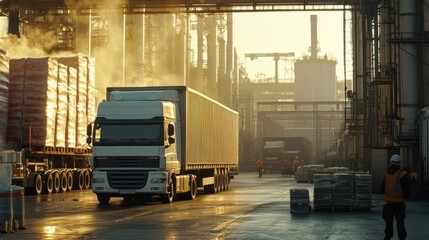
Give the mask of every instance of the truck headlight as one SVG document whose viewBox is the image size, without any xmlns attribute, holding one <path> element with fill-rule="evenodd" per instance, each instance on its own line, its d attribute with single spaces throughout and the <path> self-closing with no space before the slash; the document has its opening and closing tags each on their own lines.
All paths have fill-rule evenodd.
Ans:
<svg viewBox="0 0 429 240">
<path fill-rule="evenodd" d="M 92 178 L 92 183 L 104 183 L 104 179 L 102 178 Z"/>
<path fill-rule="evenodd" d="M 151 183 L 166 183 L 166 178 L 153 178 L 151 181 Z"/>
</svg>

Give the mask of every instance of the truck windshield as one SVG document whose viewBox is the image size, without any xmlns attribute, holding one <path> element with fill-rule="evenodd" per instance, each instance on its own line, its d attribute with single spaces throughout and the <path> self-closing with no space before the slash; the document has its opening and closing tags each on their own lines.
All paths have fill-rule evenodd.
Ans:
<svg viewBox="0 0 429 240">
<path fill-rule="evenodd" d="M 123 145 L 143 145 L 160 146 L 164 145 L 163 127 L 163 123 L 130 123 L 126 124 L 104 123 L 97 123 L 95 129 L 95 138 L 94 145 Z"/>
</svg>

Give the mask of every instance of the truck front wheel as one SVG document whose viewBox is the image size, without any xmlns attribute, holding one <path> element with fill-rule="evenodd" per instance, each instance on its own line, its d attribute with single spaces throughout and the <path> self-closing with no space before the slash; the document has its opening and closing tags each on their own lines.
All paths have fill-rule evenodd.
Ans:
<svg viewBox="0 0 429 240">
<path fill-rule="evenodd" d="M 43 183 L 42 178 L 40 174 L 36 174 L 34 180 L 34 192 L 35 194 L 40 195 L 42 193 Z"/>
<path fill-rule="evenodd" d="M 174 184 L 172 180 L 171 179 L 167 190 L 169 192 L 166 194 L 161 195 L 161 202 L 164 203 L 169 203 L 173 202 L 174 194 Z"/>
<path fill-rule="evenodd" d="M 197 183 L 196 176 L 192 175 L 190 178 L 190 191 L 187 193 L 186 198 L 190 200 L 194 200 L 196 197 L 198 189 L 197 188 Z"/>
<path fill-rule="evenodd" d="M 110 200 L 110 196 L 109 195 L 101 194 L 97 194 L 97 198 L 100 204 L 105 205 L 107 205 L 108 204 Z"/>
</svg>

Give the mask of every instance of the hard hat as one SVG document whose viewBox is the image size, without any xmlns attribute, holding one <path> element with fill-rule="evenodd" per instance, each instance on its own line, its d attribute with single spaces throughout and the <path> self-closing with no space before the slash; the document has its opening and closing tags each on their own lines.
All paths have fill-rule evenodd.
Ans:
<svg viewBox="0 0 429 240">
<path fill-rule="evenodd" d="M 401 157 L 399 155 L 395 154 L 391 157 L 390 161 L 392 165 L 400 165 L 401 159 Z"/>
</svg>

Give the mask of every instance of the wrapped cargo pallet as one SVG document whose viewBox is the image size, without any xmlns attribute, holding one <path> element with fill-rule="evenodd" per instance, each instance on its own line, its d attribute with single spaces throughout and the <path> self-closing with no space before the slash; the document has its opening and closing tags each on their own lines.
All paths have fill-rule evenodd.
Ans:
<svg viewBox="0 0 429 240">
<path fill-rule="evenodd" d="M 24 93 L 24 99 L 22 111 L 23 116 L 22 121 L 22 125 L 23 137 L 22 142 L 24 146 L 55 146 L 55 132 L 57 105 L 57 89 L 58 67 L 58 62 L 51 58 L 48 57 L 44 58 L 28 58 L 26 61 L 25 70 Z"/>
<path fill-rule="evenodd" d="M 88 66 L 87 73 L 88 79 L 87 77 L 88 95 L 88 104 L 87 111 L 88 121 L 92 123 L 95 119 L 96 113 L 96 95 L 97 95 L 95 87 L 95 59 L 90 57 L 88 57 Z"/>
<path fill-rule="evenodd" d="M 372 176 L 368 174 L 356 174 L 355 177 L 355 207 L 360 208 L 370 208 L 372 205 L 372 194 L 371 190 L 372 180 Z"/>
<path fill-rule="evenodd" d="M 322 208 L 328 208 L 332 207 L 333 202 L 333 198 L 332 196 L 333 192 L 332 179 L 332 175 L 330 174 L 315 174 L 314 177 L 314 195 L 313 193 L 314 199 L 313 203 L 315 209 Z"/>
<path fill-rule="evenodd" d="M 9 80 L 9 104 L 7 128 L 7 142 L 16 143 L 20 143 L 22 134 L 22 128 L 21 130 L 22 120 L 22 110 L 24 99 L 24 89 L 25 69 L 26 59 L 22 58 L 23 59 L 10 59 L 9 64 L 10 69 Z"/>
<path fill-rule="evenodd" d="M 333 203 L 334 207 L 343 207 L 341 206 L 349 207 L 353 206 L 354 202 L 354 176 L 353 174 L 343 173 L 334 173 L 332 177 L 333 183 Z"/>
<path fill-rule="evenodd" d="M 87 84 L 88 62 L 87 58 L 81 55 L 75 55 L 77 56 L 64 57 L 58 58 L 58 62 L 67 66 L 75 68 L 77 71 L 77 101 L 76 124 L 77 122 L 76 131 L 76 147 L 81 148 L 87 147 L 86 140 L 86 128 L 88 123 L 87 116 L 87 104 L 88 88 Z"/>
<path fill-rule="evenodd" d="M 8 53 L 5 51 L 0 49 L 0 154 L 3 149 L 6 141 L 6 135 L 8 112 L 8 108 L 9 86 L 9 60 Z M 1 159 L 1 154 L 0 157 Z"/>
<path fill-rule="evenodd" d="M 68 67 L 62 64 L 58 64 L 58 71 L 57 94 L 57 106 L 58 108 L 56 114 L 56 119 L 55 142 L 55 147 L 66 147 L 66 130 L 67 124 L 68 102 Z"/>
<path fill-rule="evenodd" d="M 77 106 L 76 108 L 77 100 L 77 71 L 76 69 L 71 67 L 67 67 L 68 87 L 68 92 L 67 99 L 68 105 L 67 110 L 68 108 L 67 121 L 67 125 L 66 130 L 67 128 L 66 137 L 66 147 L 71 148 L 75 148 L 76 146 L 76 138 Z"/>
</svg>

